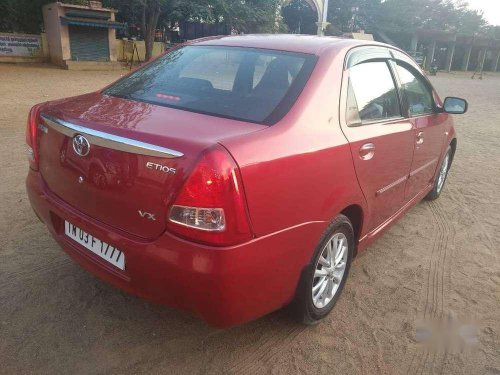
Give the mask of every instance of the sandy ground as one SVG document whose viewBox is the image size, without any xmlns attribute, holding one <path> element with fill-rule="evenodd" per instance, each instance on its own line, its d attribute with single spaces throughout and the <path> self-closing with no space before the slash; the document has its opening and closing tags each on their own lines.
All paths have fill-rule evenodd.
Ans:
<svg viewBox="0 0 500 375">
<path fill-rule="evenodd" d="M 483 81 L 473 81 L 466 75 L 441 75 L 433 79 L 441 95 L 467 96 L 471 105 L 469 114 L 456 119 L 460 146 L 445 190 L 438 202 L 421 202 L 368 250 L 355 260 L 345 292 L 333 312 L 324 323 L 313 327 L 297 326 L 283 310 L 246 325 L 228 330 L 218 330 L 187 314 L 152 304 L 128 295 L 94 278 L 72 261 L 61 250 L 32 212 L 25 193 L 24 180 L 27 170 L 24 143 L 25 122 L 29 107 L 38 102 L 82 93 L 102 87 L 119 76 L 120 72 L 69 72 L 51 68 L 0 65 L 0 373 L 145 373 L 298 373 L 361 374 L 388 373 L 500 374 L 500 260 L 498 239 L 500 218 L 500 76 L 489 76 Z M 445 346 L 428 347 L 419 341 L 427 331 L 420 329 L 433 320 L 441 323 L 471 324 L 477 330 L 469 335 L 476 344 L 465 348 Z M 456 328 L 441 328 L 441 334 L 456 332 Z"/>
</svg>

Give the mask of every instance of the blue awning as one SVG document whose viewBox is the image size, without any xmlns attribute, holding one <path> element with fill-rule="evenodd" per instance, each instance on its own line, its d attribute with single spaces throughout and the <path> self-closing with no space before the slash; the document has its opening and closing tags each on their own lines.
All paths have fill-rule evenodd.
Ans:
<svg viewBox="0 0 500 375">
<path fill-rule="evenodd" d="M 114 29 L 127 29 L 127 23 L 122 23 L 111 21 L 104 21 L 84 19 L 78 19 L 67 17 L 60 17 L 62 25 L 68 25 L 83 26 L 99 28 Z"/>
</svg>

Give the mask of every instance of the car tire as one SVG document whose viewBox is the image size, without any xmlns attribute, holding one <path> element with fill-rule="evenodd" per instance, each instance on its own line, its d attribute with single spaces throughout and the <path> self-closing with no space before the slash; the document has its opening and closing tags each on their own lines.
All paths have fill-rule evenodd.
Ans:
<svg viewBox="0 0 500 375">
<path fill-rule="evenodd" d="M 330 313 L 341 294 L 348 276 L 355 246 L 353 225 L 345 215 L 338 215 L 329 225 L 322 236 L 309 264 L 305 267 L 300 280 L 293 305 L 296 318 L 303 323 L 311 325 L 319 322 Z M 344 263 L 342 271 L 339 267 L 342 262 Z M 333 259 L 333 263 L 328 264 L 329 259 Z M 319 295 L 323 288 L 323 296 Z M 340 256 L 341 250 L 345 253 Z M 344 245 L 339 245 L 342 240 Z"/>
<path fill-rule="evenodd" d="M 438 199 L 443 190 L 448 174 L 449 170 L 451 166 L 453 155 L 453 151 L 451 146 L 448 146 L 448 148 L 440 166 L 438 174 L 434 182 L 433 188 L 428 194 L 425 199 L 430 201 Z"/>
</svg>

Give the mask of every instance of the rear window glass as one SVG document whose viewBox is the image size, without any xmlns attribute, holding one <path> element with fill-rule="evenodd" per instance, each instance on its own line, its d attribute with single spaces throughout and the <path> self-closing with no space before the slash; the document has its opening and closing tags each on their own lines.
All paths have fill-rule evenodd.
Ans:
<svg viewBox="0 0 500 375">
<path fill-rule="evenodd" d="M 259 49 L 216 46 L 186 46 L 173 51 L 160 58 L 129 76 L 121 80 L 106 90 L 103 94 L 201 113 L 258 123 L 273 124 L 285 115 L 298 97 L 308 79 L 316 61 L 316 57 L 312 55 Z"/>
</svg>

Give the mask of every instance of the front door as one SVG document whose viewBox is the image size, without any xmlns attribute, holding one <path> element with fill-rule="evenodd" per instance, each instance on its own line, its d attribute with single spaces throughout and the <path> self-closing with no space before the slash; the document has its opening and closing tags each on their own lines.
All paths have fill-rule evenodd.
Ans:
<svg viewBox="0 0 500 375">
<path fill-rule="evenodd" d="M 355 168 L 359 183 L 367 201 L 369 209 L 367 220 L 368 231 L 372 231 L 385 222 L 405 204 L 405 188 L 411 166 L 415 142 L 413 126 L 409 119 L 403 117 L 401 109 L 401 102 L 394 78 L 386 60 L 363 62 L 348 69 L 348 88 L 345 121 L 342 125 L 343 130 L 350 144 Z"/>
<path fill-rule="evenodd" d="M 406 197 L 408 201 L 430 186 L 435 175 L 440 159 L 446 137 L 444 133 L 443 116 L 435 112 L 435 106 L 431 87 L 423 76 L 414 68 L 402 62 L 398 61 L 395 65 L 403 93 L 407 104 L 408 114 L 413 125 L 415 140 L 415 150 L 406 190 Z"/>
</svg>

